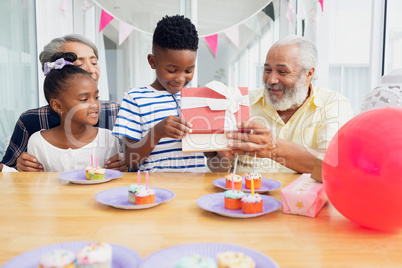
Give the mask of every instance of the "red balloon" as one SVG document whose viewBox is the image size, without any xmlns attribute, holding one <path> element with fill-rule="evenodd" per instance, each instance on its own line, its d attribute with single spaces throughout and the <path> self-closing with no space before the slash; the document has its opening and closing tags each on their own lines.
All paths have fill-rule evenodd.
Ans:
<svg viewBox="0 0 402 268">
<path fill-rule="evenodd" d="M 353 118 L 342 127 L 332 139 L 325 155 L 322 169 L 324 186 L 329 199 L 335 208 L 348 219 L 365 227 L 385 231 L 396 231 L 402 228 L 402 109 L 386 107 L 367 111 Z"/>
</svg>

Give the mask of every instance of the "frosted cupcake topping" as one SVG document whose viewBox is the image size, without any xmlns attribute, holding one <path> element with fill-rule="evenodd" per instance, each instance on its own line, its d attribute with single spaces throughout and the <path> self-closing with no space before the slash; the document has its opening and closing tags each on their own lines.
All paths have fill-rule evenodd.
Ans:
<svg viewBox="0 0 402 268">
<path fill-rule="evenodd" d="M 218 263 L 224 267 L 233 267 L 242 268 L 255 267 L 255 262 L 248 256 L 241 252 L 237 252 L 227 251 L 229 252 L 218 253 L 217 255 Z"/>
<path fill-rule="evenodd" d="M 98 243 L 92 243 L 83 248 L 77 255 L 77 262 L 80 264 L 91 264 L 102 263 L 106 262 L 111 259 L 112 255 L 112 249 L 111 247 L 108 243 L 102 242 Z"/>
<path fill-rule="evenodd" d="M 135 194 L 136 192 L 142 189 L 145 189 L 145 185 L 131 184 L 129 191 Z"/>
<path fill-rule="evenodd" d="M 137 190 L 137 193 L 135 195 L 139 197 L 145 197 L 150 195 L 154 195 L 155 193 L 155 191 L 153 189 L 149 188 L 147 190 L 144 188 Z"/>
<path fill-rule="evenodd" d="M 242 182 L 242 177 L 239 175 L 234 175 L 233 178 L 234 178 L 234 182 Z M 228 174 L 225 176 L 228 181 L 232 181 L 232 174 Z"/>
<path fill-rule="evenodd" d="M 62 267 L 66 266 L 70 264 L 75 260 L 75 256 L 73 252 L 67 250 L 59 249 L 55 249 L 43 255 L 40 260 L 40 265 L 44 267 Z"/>
<path fill-rule="evenodd" d="M 240 190 L 227 190 L 224 192 L 224 196 L 225 198 L 238 199 L 242 198 L 243 195 L 244 197 L 244 192 Z"/>
<path fill-rule="evenodd" d="M 250 194 L 246 194 L 242 197 L 241 201 L 247 203 L 254 203 L 261 202 L 262 198 L 261 197 L 258 193 L 254 193 L 254 195 Z"/>
<path fill-rule="evenodd" d="M 245 178 L 248 180 L 254 179 L 253 180 L 259 179 L 261 178 L 261 174 L 257 173 L 247 173 Z"/>
</svg>

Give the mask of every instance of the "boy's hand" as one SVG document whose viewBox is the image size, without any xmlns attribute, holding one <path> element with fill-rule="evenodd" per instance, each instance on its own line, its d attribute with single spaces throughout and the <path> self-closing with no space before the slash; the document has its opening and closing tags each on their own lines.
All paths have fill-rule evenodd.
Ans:
<svg viewBox="0 0 402 268">
<path fill-rule="evenodd" d="M 176 116 L 169 116 L 154 126 L 155 134 L 156 134 L 158 138 L 162 138 L 169 137 L 175 139 L 182 139 L 187 133 L 191 133 L 193 131 L 190 129 L 192 125 L 181 118 Z"/>
</svg>

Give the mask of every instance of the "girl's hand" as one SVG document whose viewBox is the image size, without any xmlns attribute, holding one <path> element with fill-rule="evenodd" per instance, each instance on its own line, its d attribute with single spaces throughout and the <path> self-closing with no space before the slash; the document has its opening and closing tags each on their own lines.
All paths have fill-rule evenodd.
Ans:
<svg viewBox="0 0 402 268">
<path fill-rule="evenodd" d="M 118 170 L 123 172 L 127 172 L 128 171 L 128 167 L 125 164 L 124 159 L 124 155 L 122 154 L 116 154 L 116 155 L 107 160 L 107 161 L 104 167 L 106 169 L 111 169 Z"/>
<path fill-rule="evenodd" d="M 193 131 L 190 129 L 192 125 L 181 118 L 176 116 L 168 116 L 154 127 L 155 134 L 158 138 L 162 138 L 169 137 L 175 139 L 182 139 L 187 133 L 191 133 Z"/>
</svg>

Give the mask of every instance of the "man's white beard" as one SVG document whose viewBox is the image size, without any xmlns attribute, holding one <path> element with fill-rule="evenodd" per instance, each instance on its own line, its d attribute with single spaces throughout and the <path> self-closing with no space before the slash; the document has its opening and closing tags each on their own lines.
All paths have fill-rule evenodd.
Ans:
<svg viewBox="0 0 402 268">
<path fill-rule="evenodd" d="M 288 86 L 276 85 L 271 85 L 268 83 L 265 84 L 264 98 L 270 107 L 278 111 L 283 111 L 300 107 L 303 103 L 307 97 L 309 90 L 309 88 L 305 86 L 302 75 L 294 84 Z M 282 95 L 282 99 L 279 99 L 277 95 L 271 94 L 270 95 L 269 88 L 272 88 L 276 90 L 281 90 L 285 93 Z"/>
</svg>

